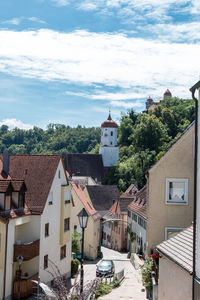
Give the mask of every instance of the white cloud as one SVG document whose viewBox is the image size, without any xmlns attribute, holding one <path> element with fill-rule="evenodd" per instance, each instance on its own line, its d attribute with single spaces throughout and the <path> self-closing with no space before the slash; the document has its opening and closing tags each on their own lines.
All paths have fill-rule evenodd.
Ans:
<svg viewBox="0 0 200 300">
<path fill-rule="evenodd" d="M 46 81 L 59 80 L 63 82 L 69 82 L 86 85 L 99 84 L 105 86 L 104 91 L 106 91 L 106 86 L 122 88 L 120 93 L 105 93 L 96 92 L 92 94 L 91 98 L 96 99 L 122 100 L 141 97 L 141 94 L 146 96 L 159 97 L 167 88 L 171 89 L 173 94 L 182 97 L 190 97 L 188 89 L 199 79 L 200 65 L 199 60 L 200 46 L 196 44 L 182 44 L 166 42 L 161 44 L 161 42 L 128 37 L 122 34 L 95 33 L 84 31 L 77 31 L 69 33 L 60 33 L 49 30 L 29 31 L 23 32 L 9 31 L 1 30 L 0 35 L 1 44 L 0 51 L 0 71 L 17 76 L 28 77 Z"/>
<path fill-rule="evenodd" d="M 109 93 L 110 92 L 99 91 L 95 93 L 81 92 L 74 92 L 66 91 L 65 94 L 68 95 L 76 96 L 94 100 L 112 100 L 113 102 L 115 101 L 131 99 L 138 98 L 145 98 L 147 95 L 145 93 L 135 92 L 130 92 L 125 89 L 121 92 Z"/>
<path fill-rule="evenodd" d="M 28 129 L 32 129 L 33 127 L 34 126 L 30 124 L 26 124 L 19 120 L 15 119 L 4 119 L 4 121 L 3 119 L 1 123 L 0 121 L 0 126 L 5 125 L 7 125 L 9 128 L 10 129 L 18 128 L 28 130 Z"/>
<path fill-rule="evenodd" d="M 97 5 L 94 3 L 87 1 L 83 2 L 77 6 L 79 7 L 77 8 L 88 11 L 96 10 L 97 9 Z"/>
<path fill-rule="evenodd" d="M 2 22 L 2 24 L 8 24 L 15 25 L 19 25 L 21 21 L 21 18 L 12 18 L 14 19 L 7 20 Z"/>
<path fill-rule="evenodd" d="M 144 103 L 138 102 L 139 101 L 135 102 L 131 102 L 119 101 L 111 101 L 110 104 L 111 106 L 116 107 L 131 108 L 140 108 L 144 107 Z"/>
<path fill-rule="evenodd" d="M 181 42 L 188 41 L 193 42 L 198 40 L 199 42 L 200 38 L 199 34 L 200 30 L 200 22 L 190 22 L 192 23 L 172 24 L 167 24 L 161 23 L 163 24 L 150 25 L 139 27 L 138 25 L 139 30 L 144 30 L 145 32 L 149 31 L 151 34 L 154 33 L 156 34 L 158 40 L 162 41 L 175 42 L 177 41 Z"/>
<path fill-rule="evenodd" d="M 55 3 L 59 6 L 67 6 L 70 2 L 71 1 L 65 0 L 50 0 Z"/>
<path fill-rule="evenodd" d="M 22 21 L 26 20 L 39 23 L 43 24 L 47 23 L 39 18 L 35 17 L 20 17 L 18 18 L 14 18 L 10 20 L 7 20 L 0 23 L 4 24 L 19 25 Z"/>
</svg>

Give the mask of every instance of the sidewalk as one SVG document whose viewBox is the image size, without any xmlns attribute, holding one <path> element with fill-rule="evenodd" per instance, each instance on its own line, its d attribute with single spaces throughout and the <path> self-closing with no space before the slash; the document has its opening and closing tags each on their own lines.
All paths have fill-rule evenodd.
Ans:
<svg viewBox="0 0 200 300">
<path fill-rule="evenodd" d="M 109 294 L 99 298 L 99 300 L 118 300 L 118 299 L 122 300 L 126 300 L 130 299 L 135 300 L 146 300 L 146 293 L 144 287 L 142 286 L 141 279 L 139 272 L 136 270 L 134 268 L 130 262 L 131 261 L 126 261 L 125 263 L 124 261 L 125 267 L 125 278 L 122 283 L 120 287 L 112 290 L 113 291 Z"/>
</svg>

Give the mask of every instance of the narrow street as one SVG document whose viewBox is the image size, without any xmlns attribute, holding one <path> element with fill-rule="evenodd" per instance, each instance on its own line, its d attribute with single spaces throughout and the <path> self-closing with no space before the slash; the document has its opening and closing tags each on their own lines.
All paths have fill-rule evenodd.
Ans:
<svg viewBox="0 0 200 300">
<path fill-rule="evenodd" d="M 128 258 L 127 260 L 127 254 L 123 254 L 108 248 L 102 247 L 103 257 L 105 259 L 111 259 L 114 261 L 116 273 L 120 271 L 124 268 L 125 278 L 122 282 L 120 287 L 112 290 L 113 291 L 109 294 L 99 298 L 101 300 L 119 300 L 117 299 L 124 300 L 130 299 L 137 300 L 146 300 L 146 292 L 145 292 L 141 282 L 141 277 L 138 271 L 134 269 Z M 94 279 L 96 275 L 96 262 L 86 262 L 84 265 L 84 282 L 86 282 Z"/>
</svg>

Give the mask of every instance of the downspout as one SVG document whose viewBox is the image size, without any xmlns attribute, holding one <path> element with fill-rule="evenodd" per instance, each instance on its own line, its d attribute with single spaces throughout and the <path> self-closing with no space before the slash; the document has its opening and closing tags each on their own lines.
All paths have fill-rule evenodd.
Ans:
<svg viewBox="0 0 200 300">
<path fill-rule="evenodd" d="M 6 234 L 5 249 L 5 253 L 4 268 L 4 277 L 3 292 L 3 300 L 5 300 L 6 283 L 6 276 L 7 260 L 7 249 L 8 235 L 8 231 L 9 219 L 6 224 Z"/>
<path fill-rule="evenodd" d="M 195 298 L 195 284 L 196 268 L 195 264 L 196 260 L 196 221 L 197 197 L 197 165 L 198 145 L 198 99 L 194 96 L 196 89 L 195 89 L 193 90 L 192 91 L 192 97 L 194 101 L 195 99 L 195 147 L 194 166 L 194 199 L 193 218 L 193 264 L 192 283 L 192 300 L 196 299 Z"/>
</svg>

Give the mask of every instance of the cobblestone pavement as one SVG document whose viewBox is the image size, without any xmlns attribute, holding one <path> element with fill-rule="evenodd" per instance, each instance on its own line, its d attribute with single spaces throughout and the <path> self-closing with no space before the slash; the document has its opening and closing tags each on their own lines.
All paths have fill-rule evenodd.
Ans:
<svg viewBox="0 0 200 300">
<path fill-rule="evenodd" d="M 142 285 L 141 280 L 141 276 L 139 272 L 140 271 L 135 270 L 131 263 L 129 259 L 127 259 L 127 254 L 122 254 L 116 251 L 102 247 L 103 255 L 104 253 L 104 258 L 109 258 L 114 260 L 115 264 L 116 265 L 120 264 L 121 267 L 124 267 L 125 271 L 125 278 L 119 288 L 113 289 L 111 293 L 102 297 L 99 298 L 99 300 L 130 300 L 128 299 L 137 300 L 146 300 L 146 293 L 143 286 Z"/>
</svg>

